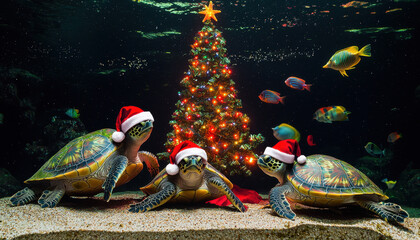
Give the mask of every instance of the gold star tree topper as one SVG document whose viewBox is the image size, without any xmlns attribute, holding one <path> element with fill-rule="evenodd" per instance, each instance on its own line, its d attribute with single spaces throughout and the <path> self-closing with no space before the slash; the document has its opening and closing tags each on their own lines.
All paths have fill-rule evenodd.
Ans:
<svg viewBox="0 0 420 240">
<path fill-rule="evenodd" d="M 207 20 L 211 20 L 211 18 L 217 21 L 217 17 L 216 19 L 215 14 L 222 12 L 219 10 L 215 10 L 213 9 L 213 5 L 212 1 L 210 1 L 209 6 L 205 6 L 205 10 L 201 11 L 200 14 L 205 14 L 205 16 L 202 22 L 205 22 Z"/>
</svg>

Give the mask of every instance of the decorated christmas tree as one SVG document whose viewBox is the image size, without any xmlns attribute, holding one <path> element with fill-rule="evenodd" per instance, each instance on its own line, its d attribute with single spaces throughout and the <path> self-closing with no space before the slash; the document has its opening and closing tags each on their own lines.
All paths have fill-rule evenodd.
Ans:
<svg viewBox="0 0 420 240">
<path fill-rule="evenodd" d="M 220 31 L 216 29 L 211 19 L 217 21 L 215 14 L 221 12 L 213 9 L 213 5 L 210 0 L 209 6 L 205 6 L 205 10 L 199 13 L 205 14 L 203 28 L 197 33 L 191 46 L 192 57 L 189 61 L 189 68 L 181 82 L 181 86 L 185 88 L 178 93 L 180 99 L 176 104 L 177 109 L 173 114 L 170 123 L 173 129 L 167 136 L 167 141 L 165 145 L 167 152 L 164 156 L 168 156 L 174 147 L 184 140 L 191 140 L 206 150 L 209 162 L 220 171 L 227 175 L 251 175 L 250 166 L 255 164 L 257 156 L 252 150 L 265 139 L 260 134 L 254 135 L 249 133 L 250 118 L 239 110 L 242 108 L 241 100 L 237 99 L 237 91 L 234 87 L 235 83 L 231 78 L 232 71 L 229 66 L 230 61 L 226 56 L 225 40 Z"/>
</svg>

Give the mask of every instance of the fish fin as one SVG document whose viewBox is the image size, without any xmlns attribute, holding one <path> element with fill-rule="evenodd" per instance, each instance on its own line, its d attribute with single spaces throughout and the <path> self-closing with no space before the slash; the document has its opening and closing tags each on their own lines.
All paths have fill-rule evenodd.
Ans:
<svg viewBox="0 0 420 240">
<path fill-rule="evenodd" d="M 359 56 L 370 57 L 371 57 L 371 45 L 369 44 L 365 46 L 359 51 Z"/>
<path fill-rule="evenodd" d="M 359 53 L 359 50 L 357 46 L 350 46 L 352 47 L 348 47 L 337 51 L 335 54 L 343 51 L 348 51 L 348 52 L 356 54 Z"/>
<path fill-rule="evenodd" d="M 310 87 L 313 85 L 311 84 L 306 84 L 304 88 L 305 89 L 310 92 Z"/>
<path fill-rule="evenodd" d="M 280 103 L 285 104 L 284 101 L 284 99 L 287 97 L 285 96 L 281 97 L 280 96 L 279 102 L 282 102 Z"/>
<path fill-rule="evenodd" d="M 340 72 L 342 76 L 347 77 L 348 77 L 348 76 L 345 70 L 339 70 L 339 72 Z"/>
</svg>

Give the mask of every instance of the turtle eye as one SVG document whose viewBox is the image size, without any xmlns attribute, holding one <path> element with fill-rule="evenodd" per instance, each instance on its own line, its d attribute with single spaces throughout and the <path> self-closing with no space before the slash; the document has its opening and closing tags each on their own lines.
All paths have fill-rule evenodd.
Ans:
<svg viewBox="0 0 420 240">
<path fill-rule="evenodd" d="M 196 159 L 198 161 L 202 160 L 200 159 L 202 158 L 198 156 Z"/>
</svg>

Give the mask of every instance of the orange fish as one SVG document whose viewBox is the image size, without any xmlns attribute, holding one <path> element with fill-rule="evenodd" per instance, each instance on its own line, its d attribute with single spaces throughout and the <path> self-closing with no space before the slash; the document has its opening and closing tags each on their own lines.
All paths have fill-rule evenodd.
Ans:
<svg viewBox="0 0 420 240">
<path fill-rule="evenodd" d="M 315 146 L 316 145 L 313 140 L 313 136 L 312 135 L 308 135 L 307 138 L 307 142 L 309 146 Z"/>
<path fill-rule="evenodd" d="M 389 134 L 387 140 L 387 142 L 392 143 L 393 143 L 402 137 L 402 134 L 398 132 L 393 132 Z"/>
</svg>

